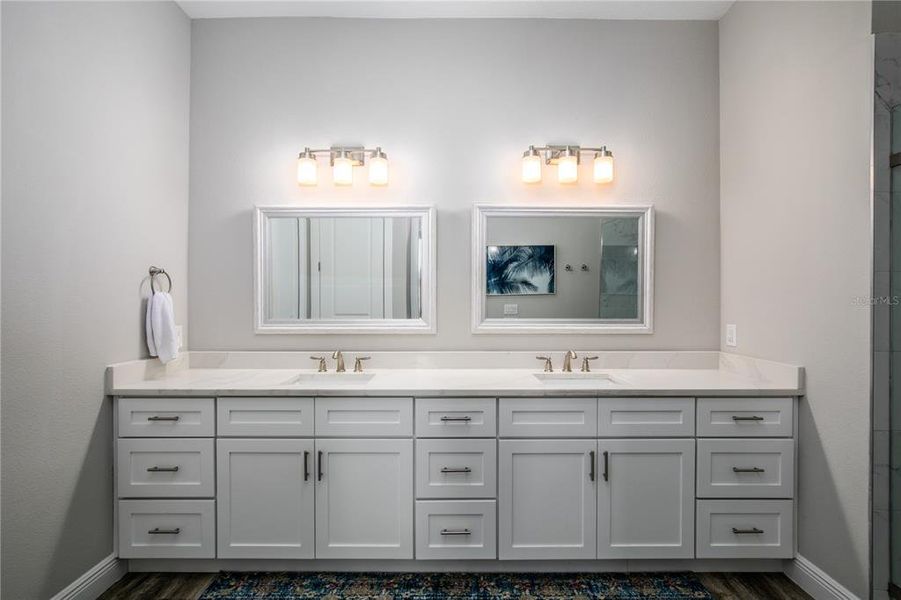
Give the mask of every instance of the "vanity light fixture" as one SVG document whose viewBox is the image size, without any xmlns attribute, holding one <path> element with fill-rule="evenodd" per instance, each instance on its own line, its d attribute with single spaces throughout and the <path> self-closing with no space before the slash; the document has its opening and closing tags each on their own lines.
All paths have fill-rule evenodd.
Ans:
<svg viewBox="0 0 901 600">
<path fill-rule="evenodd" d="M 388 164 L 387 157 L 380 147 L 369 149 L 359 146 L 334 146 L 327 149 L 312 149 L 308 147 L 298 155 L 297 172 L 297 180 L 299 185 L 308 186 L 315 186 L 318 182 L 318 165 L 317 156 L 328 156 L 332 172 L 333 184 L 343 186 L 353 185 L 354 168 L 366 165 L 369 169 L 369 184 L 376 186 L 383 186 L 388 184 Z"/>
<path fill-rule="evenodd" d="M 600 184 L 612 182 L 614 177 L 613 155 L 606 146 L 594 147 L 583 147 L 576 145 L 560 145 L 534 146 L 530 145 L 527 151 L 523 153 L 522 164 L 522 182 L 527 183 L 537 183 L 541 181 L 541 163 L 557 166 L 557 182 L 564 184 L 570 184 L 578 182 L 578 170 L 582 153 L 590 153 L 594 155 L 593 168 L 593 181 Z"/>
</svg>

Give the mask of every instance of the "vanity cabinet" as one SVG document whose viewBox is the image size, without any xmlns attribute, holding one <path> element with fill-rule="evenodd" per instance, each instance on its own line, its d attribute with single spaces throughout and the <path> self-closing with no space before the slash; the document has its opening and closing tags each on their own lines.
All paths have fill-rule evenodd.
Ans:
<svg viewBox="0 0 901 600">
<path fill-rule="evenodd" d="M 772 559 L 791 558 L 795 552 L 796 398 L 534 397 L 469 398 L 345 397 L 117 398 L 115 407 L 118 556 L 129 559 L 286 559 L 549 560 Z"/>
<path fill-rule="evenodd" d="M 217 556 L 221 558 L 314 558 L 314 498 L 315 480 L 313 476 L 314 443 L 312 439 L 218 439 L 217 444 L 217 529 L 218 535 Z"/>
<path fill-rule="evenodd" d="M 316 558 L 413 558 L 413 440 L 365 439 L 317 439 L 316 444 L 317 459 L 316 514 Z"/>
</svg>

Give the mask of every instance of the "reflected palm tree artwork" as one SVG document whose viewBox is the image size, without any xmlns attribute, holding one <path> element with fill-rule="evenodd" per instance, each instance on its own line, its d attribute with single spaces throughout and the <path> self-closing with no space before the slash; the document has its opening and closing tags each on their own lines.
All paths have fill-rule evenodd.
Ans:
<svg viewBox="0 0 901 600">
<path fill-rule="evenodd" d="M 486 291 L 488 295 L 540 295 L 555 294 L 555 247 L 551 245 L 520 245 L 500 246 L 492 245 L 487 247 Z"/>
</svg>

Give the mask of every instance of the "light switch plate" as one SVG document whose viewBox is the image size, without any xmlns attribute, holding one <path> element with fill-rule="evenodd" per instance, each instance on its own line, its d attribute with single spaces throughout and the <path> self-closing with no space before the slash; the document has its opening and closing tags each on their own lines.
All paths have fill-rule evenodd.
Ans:
<svg viewBox="0 0 901 600">
<path fill-rule="evenodd" d="M 725 340 L 726 346 L 733 347 L 737 347 L 737 328 L 735 324 L 726 324 L 726 333 Z"/>
<path fill-rule="evenodd" d="M 518 304 L 504 304 L 504 315 L 518 315 Z"/>
</svg>

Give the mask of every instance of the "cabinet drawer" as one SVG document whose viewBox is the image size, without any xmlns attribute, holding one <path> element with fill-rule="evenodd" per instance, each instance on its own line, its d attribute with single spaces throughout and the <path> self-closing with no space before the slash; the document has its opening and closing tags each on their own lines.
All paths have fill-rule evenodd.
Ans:
<svg viewBox="0 0 901 600">
<path fill-rule="evenodd" d="M 697 496 L 705 498 L 792 498 L 794 490 L 794 439 L 761 440 L 757 439 L 703 439 L 698 441 L 698 467 Z"/>
<path fill-rule="evenodd" d="M 213 439 L 118 439 L 117 444 L 117 483 L 118 496 L 122 498 L 159 497 L 214 497 L 214 456 Z"/>
<path fill-rule="evenodd" d="M 309 437 L 313 435 L 314 427 L 313 398 L 219 398 L 217 405 L 217 432 L 220 437 Z"/>
<path fill-rule="evenodd" d="M 431 398 L 429 399 L 416 399 L 415 416 L 417 437 L 496 437 L 496 402 L 494 398 Z"/>
<path fill-rule="evenodd" d="M 695 398 L 600 398 L 598 402 L 598 436 L 603 437 L 692 437 L 695 433 Z"/>
<path fill-rule="evenodd" d="M 793 402 L 791 398 L 698 398 L 697 410 L 697 436 L 702 437 L 791 437 L 793 433 Z"/>
<path fill-rule="evenodd" d="M 499 428 L 501 437 L 597 437 L 597 398 L 501 398 L 499 402 Z"/>
<path fill-rule="evenodd" d="M 213 437 L 215 423 L 214 410 L 214 400 L 210 398 L 119 398 L 118 403 L 118 437 Z"/>
<path fill-rule="evenodd" d="M 412 398 L 317 398 L 315 402 L 315 428 L 316 436 L 333 437 L 411 437 L 413 429 Z"/>
<path fill-rule="evenodd" d="M 463 500 L 459 501 L 420 501 L 416 503 L 416 559 L 495 559 L 497 555 L 496 542 L 496 502 L 492 500 Z"/>
<path fill-rule="evenodd" d="M 119 504 L 118 538 L 120 558 L 215 558 L 215 509 L 213 500 L 121 500 Z"/>
<path fill-rule="evenodd" d="M 495 439 L 477 440 L 419 439 L 416 443 L 416 494 L 418 498 L 494 498 L 496 494 L 496 443 Z"/>
<path fill-rule="evenodd" d="M 793 504 L 791 500 L 698 500 L 697 505 L 697 558 L 793 558 Z"/>
</svg>

